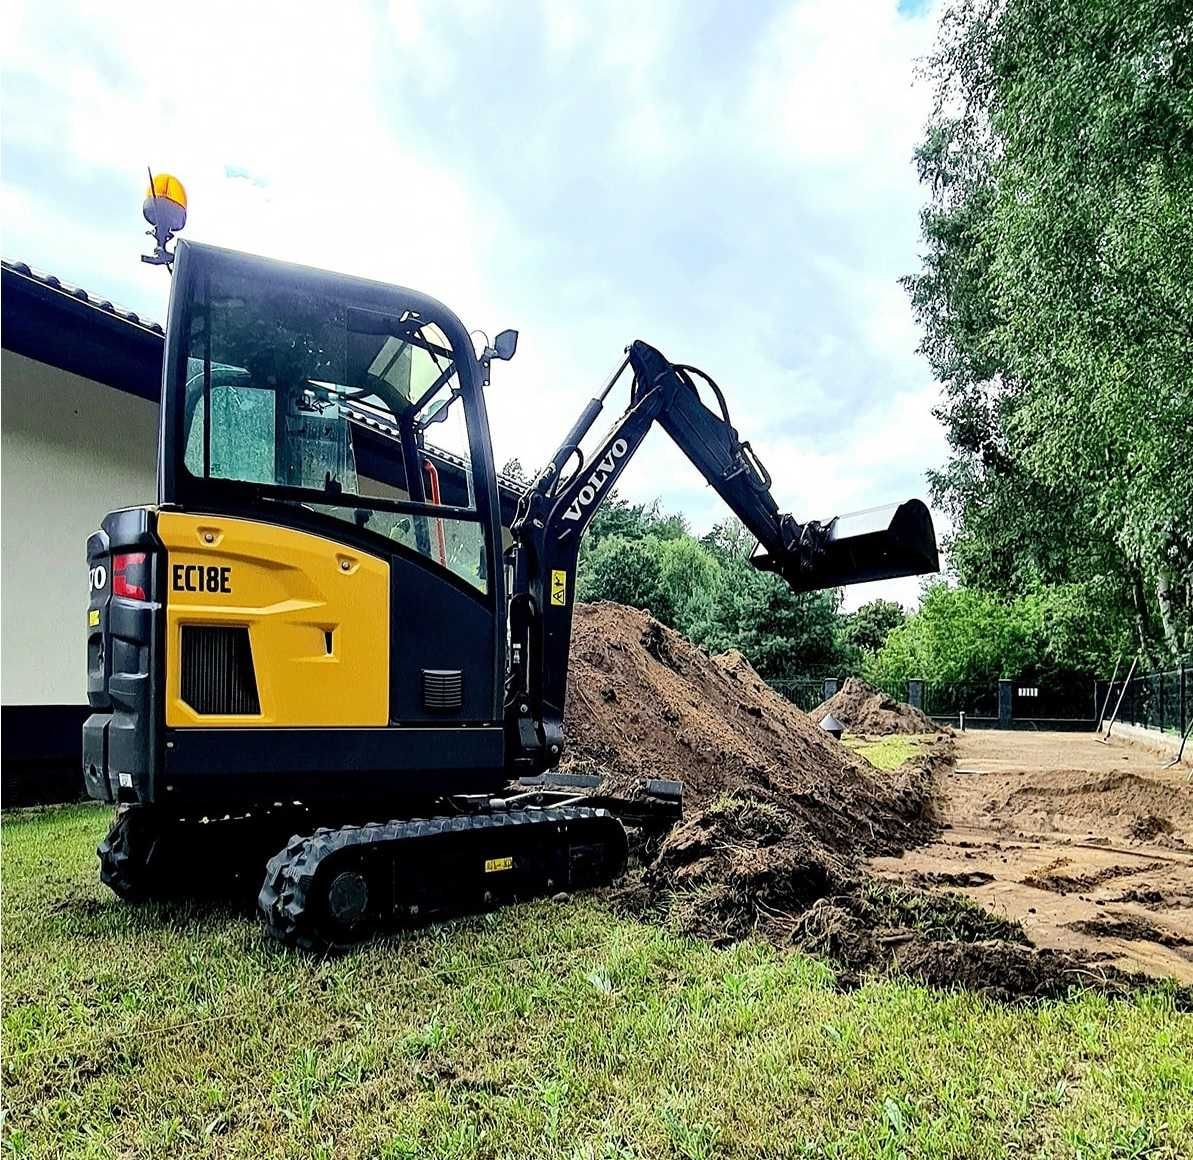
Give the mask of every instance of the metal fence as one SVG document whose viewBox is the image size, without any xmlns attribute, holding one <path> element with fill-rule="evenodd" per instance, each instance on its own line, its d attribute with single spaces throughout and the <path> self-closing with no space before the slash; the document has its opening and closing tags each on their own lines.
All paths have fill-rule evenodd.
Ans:
<svg viewBox="0 0 1193 1160">
<path fill-rule="evenodd" d="M 1117 720 L 1182 736 L 1193 717 L 1193 667 L 1186 664 L 1173 669 L 1133 676 L 1129 681 L 1097 682 L 1099 707 L 1106 703 L 1105 720 L 1109 721 L 1118 705 Z"/>
<path fill-rule="evenodd" d="M 960 718 L 963 713 L 967 720 L 976 725 L 985 722 L 997 723 L 999 716 L 999 700 L 998 681 L 975 683 L 956 683 L 924 682 L 922 711 L 934 717 Z"/>
<path fill-rule="evenodd" d="M 923 710 L 937 722 L 967 728 L 1070 730 L 1095 729 L 1099 710 L 1099 690 L 1092 676 L 1070 673 L 1051 673 L 1029 670 L 1019 677 L 966 683 L 911 680 L 881 689 L 890 697 Z M 771 680 L 771 686 L 806 712 L 814 709 L 844 684 L 845 676 L 811 676 Z M 1142 693 L 1138 694 L 1137 703 L 1142 704 Z"/>
<path fill-rule="evenodd" d="M 1193 667 L 1184 664 L 1176 668 L 1134 676 L 1129 680 L 1095 680 L 1088 675 L 1030 670 L 1020 677 L 972 683 L 946 683 L 916 680 L 882 690 L 895 699 L 922 709 L 937 721 L 980 728 L 1074 730 L 1098 728 L 1100 713 L 1108 720 L 1122 697 L 1117 720 L 1182 735 L 1193 719 Z M 812 676 L 771 680 L 771 686 L 807 713 L 833 694 L 845 680 L 844 676 Z"/>
<path fill-rule="evenodd" d="M 797 678 L 795 679 L 776 679 L 769 682 L 772 688 L 791 701 L 804 712 L 809 712 L 826 699 L 824 678 Z"/>
</svg>

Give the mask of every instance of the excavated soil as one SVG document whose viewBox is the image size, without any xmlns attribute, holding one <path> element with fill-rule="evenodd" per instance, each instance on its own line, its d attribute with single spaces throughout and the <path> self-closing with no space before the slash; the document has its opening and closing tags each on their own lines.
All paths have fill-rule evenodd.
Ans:
<svg viewBox="0 0 1193 1160">
<path fill-rule="evenodd" d="M 1167 769 L 1155 753 L 1120 742 L 1102 745 L 1094 734 L 982 731 L 957 736 L 957 765 L 940 779 L 936 812 L 942 828 L 933 839 L 900 857 L 878 857 L 871 866 L 888 880 L 904 886 L 951 879 L 965 897 L 1021 924 L 1035 945 L 1099 961 L 1130 972 L 1140 971 L 1193 985 L 1193 787 L 1188 766 Z"/>
<path fill-rule="evenodd" d="M 921 711 L 909 705 L 898 701 L 856 677 L 849 677 L 833 696 L 816 707 L 809 715 L 817 724 L 830 714 L 849 732 L 869 736 L 896 734 L 915 734 L 935 731 L 938 727 Z"/>
<path fill-rule="evenodd" d="M 603 602 L 576 606 L 566 722 L 568 771 L 601 774 L 603 791 L 633 796 L 645 777 L 675 778 L 685 783 L 684 818 L 667 835 L 638 844 L 639 866 L 613 894 L 615 904 L 636 914 L 660 919 L 677 931 L 725 944 L 753 934 L 834 960 L 843 986 L 891 969 L 933 985 L 962 985 L 1003 998 L 1061 995 L 1071 986 L 1094 984 L 1115 992 L 1136 984 L 1129 976 L 1092 956 L 1036 949 L 1019 923 L 990 911 L 937 882 L 884 883 L 867 869 L 869 859 L 892 860 L 930 840 L 940 827 L 933 815 L 935 788 L 952 766 L 953 737 L 939 732 L 920 757 L 891 772 L 882 772 L 822 731 L 813 719 L 770 689 L 739 653 L 711 656 L 641 611 Z"/>
</svg>

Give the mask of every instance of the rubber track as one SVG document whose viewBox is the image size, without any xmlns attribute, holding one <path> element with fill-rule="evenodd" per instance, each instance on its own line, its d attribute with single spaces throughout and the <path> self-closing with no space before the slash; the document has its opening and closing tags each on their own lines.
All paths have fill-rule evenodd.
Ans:
<svg viewBox="0 0 1193 1160">
<path fill-rule="evenodd" d="M 129 812 L 123 811 L 116 815 L 106 835 L 97 848 L 100 865 L 100 880 L 125 901 L 138 901 L 148 893 L 148 877 L 143 857 L 137 857 L 134 852 L 136 840 L 131 831 L 137 820 L 130 818 Z"/>
<path fill-rule="evenodd" d="M 331 943 L 316 930 L 308 910 L 309 892 L 323 860 L 346 849 L 378 843 L 397 844 L 450 833 L 500 829 L 511 826 L 544 825 L 609 815 L 607 811 L 585 807 L 566 807 L 461 815 L 395 821 L 337 828 L 319 828 L 310 836 L 295 835 L 267 864 L 264 882 L 258 896 L 258 907 L 268 934 L 282 942 L 311 950 L 326 949 Z"/>
<path fill-rule="evenodd" d="M 97 847 L 101 881 L 126 902 L 138 902 L 168 894 L 171 886 L 169 875 L 162 872 L 158 847 L 161 835 L 161 818 L 144 807 L 118 808 L 107 834 Z"/>
</svg>

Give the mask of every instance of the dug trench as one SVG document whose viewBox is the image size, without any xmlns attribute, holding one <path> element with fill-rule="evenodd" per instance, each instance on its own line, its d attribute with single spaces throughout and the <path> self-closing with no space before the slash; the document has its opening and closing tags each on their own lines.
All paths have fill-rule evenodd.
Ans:
<svg viewBox="0 0 1193 1160">
<path fill-rule="evenodd" d="M 854 986 L 869 976 L 895 972 L 933 986 L 973 988 L 1001 999 L 1060 996 L 1076 985 L 1120 994 L 1152 981 L 1115 966 L 1096 952 L 1035 947 L 1022 925 L 953 890 L 928 881 L 889 881 L 873 872 L 871 862 L 923 847 L 940 835 L 936 789 L 954 765 L 954 738 L 948 730 L 928 735 L 915 758 L 892 771 L 880 771 L 768 686 L 738 652 L 714 657 L 642 611 L 604 602 L 576 606 L 566 720 L 567 770 L 599 774 L 610 793 L 632 793 L 643 777 L 677 778 L 685 784 L 684 819 L 662 838 L 640 844 L 630 874 L 608 894 L 614 907 L 721 945 L 752 936 L 823 957 L 835 966 L 840 986 Z M 921 723 L 914 709 L 884 704 L 891 732 L 914 732 Z M 1185 988 L 1178 1001 L 1193 1008 L 1193 989 Z"/>
<path fill-rule="evenodd" d="M 1099 956 L 1100 961 L 1193 985 L 1193 787 L 1188 766 L 1168 768 L 1149 750 L 1124 743 L 1103 744 L 1090 733 L 1004 732 L 982 730 L 957 735 L 957 762 L 940 780 L 936 810 L 942 829 L 929 841 L 898 857 L 877 857 L 870 865 L 883 877 L 904 885 L 952 881 L 959 893 L 1022 924 L 1033 942 L 1053 949 Z"/>
</svg>

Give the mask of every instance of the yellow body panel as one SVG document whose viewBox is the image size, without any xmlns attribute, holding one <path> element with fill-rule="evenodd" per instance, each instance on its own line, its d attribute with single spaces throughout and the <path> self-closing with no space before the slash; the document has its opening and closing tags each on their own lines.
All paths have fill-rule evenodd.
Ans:
<svg viewBox="0 0 1193 1160">
<path fill-rule="evenodd" d="M 214 516 L 160 512 L 156 530 L 166 549 L 166 725 L 172 727 L 227 725 L 314 726 L 381 726 L 389 722 L 390 567 L 385 560 L 318 536 L 268 523 Z M 200 715 L 181 699 L 181 627 L 186 624 L 247 626 L 261 707 L 260 715 Z"/>
</svg>

